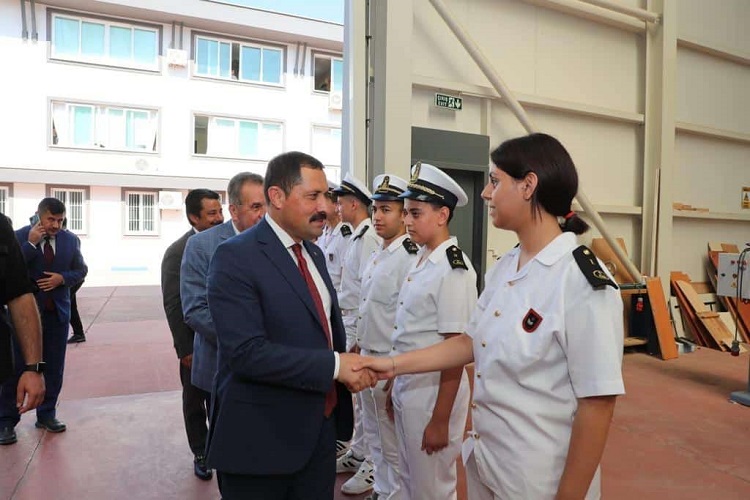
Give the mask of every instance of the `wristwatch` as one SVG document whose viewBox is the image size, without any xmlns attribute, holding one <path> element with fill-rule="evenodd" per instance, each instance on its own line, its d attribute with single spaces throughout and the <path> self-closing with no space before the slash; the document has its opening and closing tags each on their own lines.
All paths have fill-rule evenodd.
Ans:
<svg viewBox="0 0 750 500">
<path fill-rule="evenodd" d="M 37 362 L 39 363 L 29 364 L 25 365 L 23 372 L 24 371 L 25 372 L 29 371 L 38 373 L 42 374 L 45 370 L 46 364 L 45 362 Z"/>
</svg>

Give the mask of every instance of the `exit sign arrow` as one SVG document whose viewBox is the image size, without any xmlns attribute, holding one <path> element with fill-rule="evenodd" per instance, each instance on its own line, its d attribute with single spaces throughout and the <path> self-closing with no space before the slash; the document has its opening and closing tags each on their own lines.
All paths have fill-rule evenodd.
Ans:
<svg viewBox="0 0 750 500">
<path fill-rule="evenodd" d="M 434 104 L 437 107 L 455 110 L 462 110 L 462 98 L 445 94 L 437 93 L 435 95 L 435 100 Z"/>
</svg>

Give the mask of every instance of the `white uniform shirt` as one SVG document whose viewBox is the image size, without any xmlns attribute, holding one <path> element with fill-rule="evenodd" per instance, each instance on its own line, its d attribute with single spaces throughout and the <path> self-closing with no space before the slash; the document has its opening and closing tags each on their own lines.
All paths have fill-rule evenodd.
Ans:
<svg viewBox="0 0 750 500">
<path fill-rule="evenodd" d="M 520 249 L 516 248 L 503 256 L 486 275 L 486 286 L 466 331 L 473 339 L 475 374 L 472 413 L 474 432 L 465 445 L 464 456 L 468 456 L 472 445 L 480 478 L 499 498 L 554 499 L 565 464 L 578 398 L 601 395 L 615 395 L 624 393 L 621 369 L 623 350 L 622 304 L 619 292 L 613 288 L 593 289 L 575 261 L 572 252 L 577 246 L 574 233 L 563 233 L 549 244 L 521 269 L 517 271 Z M 586 498 L 592 499 L 601 496 L 598 469 Z"/>
<path fill-rule="evenodd" d="M 343 262 L 343 268 L 338 296 L 340 306 L 342 310 L 358 310 L 360 295 L 362 274 L 369 257 L 381 244 L 381 240 L 376 234 L 369 217 L 363 220 L 353 231 Z"/>
<path fill-rule="evenodd" d="M 476 274 L 468 257 L 463 255 L 468 270 L 461 268 L 452 269 L 446 252 L 449 247 L 457 244 L 456 238 L 450 238 L 433 250 L 421 264 L 416 265 L 422 255 L 427 251 L 426 247 L 422 247 L 401 288 L 398 299 L 398 307 L 392 335 L 393 351 L 402 353 L 430 346 L 444 340 L 443 334 L 463 332 L 477 301 Z"/>
<path fill-rule="evenodd" d="M 395 319 L 399 292 L 408 271 L 416 261 L 417 254 L 408 252 L 405 243 L 409 236 L 405 234 L 395 239 L 387 248 L 381 248 L 372 254 L 365 267 L 362 279 L 361 296 L 357 326 L 357 343 L 362 349 L 383 353 L 392 351 L 391 336 Z M 417 246 L 409 241 L 412 245 Z"/>
<path fill-rule="evenodd" d="M 318 245 L 321 249 L 326 259 L 326 265 L 334 287 L 337 291 L 340 287 L 342 271 L 343 260 L 348 247 L 352 239 L 351 230 L 351 226 L 340 221 L 334 228 L 327 228 L 319 240 Z M 341 231 L 345 225 L 349 234 L 346 237 Z"/>
</svg>

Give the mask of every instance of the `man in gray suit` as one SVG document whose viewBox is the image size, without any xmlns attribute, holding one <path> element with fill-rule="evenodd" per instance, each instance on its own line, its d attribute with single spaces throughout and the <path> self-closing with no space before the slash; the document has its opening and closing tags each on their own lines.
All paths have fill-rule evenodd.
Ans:
<svg viewBox="0 0 750 500">
<path fill-rule="evenodd" d="M 210 393 L 203 391 L 191 384 L 190 376 L 193 353 L 193 330 L 184 322 L 180 292 L 180 266 L 186 243 L 193 235 L 222 223 L 223 217 L 219 193 L 206 189 L 194 189 L 189 192 L 185 199 L 186 213 L 191 229 L 169 246 L 164 255 L 161 268 L 161 282 L 164 308 L 172 335 L 176 352 L 180 362 L 179 368 L 182 387 L 183 415 L 189 445 L 194 455 L 194 474 L 205 481 L 213 476 L 205 463 L 205 451 L 207 431 L 206 422 L 210 399 Z"/>
<path fill-rule="evenodd" d="M 183 312 L 185 321 L 195 332 L 191 378 L 192 384 L 208 392 L 212 391 L 213 381 L 217 368 L 217 346 L 216 331 L 210 313 L 207 300 L 206 280 L 210 261 L 219 244 L 255 225 L 265 215 L 265 200 L 263 190 L 263 177 L 257 174 L 244 172 L 236 175 L 229 182 L 228 189 L 230 220 L 221 225 L 196 235 L 188 240 L 182 260 L 180 286 Z"/>
</svg>

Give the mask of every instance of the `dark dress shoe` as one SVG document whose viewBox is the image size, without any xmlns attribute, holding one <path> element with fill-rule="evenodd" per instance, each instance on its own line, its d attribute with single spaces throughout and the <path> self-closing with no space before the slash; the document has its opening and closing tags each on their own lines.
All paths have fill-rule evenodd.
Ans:
<svg viewBox="0 0 750 500">
<path fill-rule="evenodd" d="M 84 334 L 73 334 L 66 342 L 70 344 L 75 343 L 81 343 L 86 341 L 86 338 Z"/>
<path fill-rule="evenodd" d="M 212 470 L 208 468 L 205 459 L 202 455 L 197 455 L 194 460 L 194 474 L 199 478 L 203 480 L 209 480 L 212 478 L 213 474 Z"/>
<path fill-rule="evenodd" d="M 55 418 L 50 419 L 42 420 L 37 420 L 35 424 L 35 428 L 45 429 L 50 432 L 54 433 L 58 433 L 66 431 L 66 425 L 62 422 Z"/>
<path fill-rule="evenodd" d="M 0 445 L 7 445 L 12 444 L 17 442 L 17 436 L 14 427 L 4 427 L 0 429 Z"/>
</svg>

